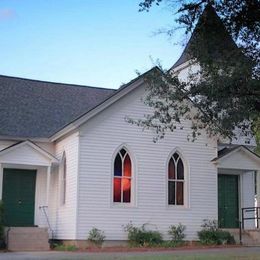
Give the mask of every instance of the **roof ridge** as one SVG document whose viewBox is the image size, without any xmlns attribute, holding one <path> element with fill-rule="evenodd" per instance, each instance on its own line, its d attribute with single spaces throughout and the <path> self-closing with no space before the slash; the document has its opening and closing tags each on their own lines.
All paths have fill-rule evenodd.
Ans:
<svg viewBox="0 0 260 260">
<path fill-rule="evenodd" d="M 136 81 L 140 83 L 144 81 L 142 77 L 144 77 L 151 71 L 159 67 L 155 67 L 137 77 L 121 88 L 117 90 L 103 90 L 87 88 L 77 88 L 69 87 L 66 89 L 74 91 L 52 91 L 55 89 L 59 89 L 58 85 L 51 84 L 46 84 L 46 87 L 36 86 L 45 84 L 30 80 L 18 80 L 2 77 L 0 75 L 0 88 L 3 93 L 0 97 L 0 111 L 2 121 L 6 123 L 0 127 L 0 135 L 7 137 L 8 136 L 17 137 L 25 139 L 48 138 L 54 135 L 69 124 L 73 124 L 78 119 L 91 112 L 94 114 L 96 108 L 105 102 L 110 98 L 119 93 Z M 21 91 L 20 85 L 29 85 Z M 117 99 L 106 102 L 110 105 Z M 16 101 L 16 106 L 11 105 Z M 61 85 L 60 90 L 65 89 Z M 122 95 L 129 92 L 126 90 Z"/>
<path fill-rule="evenodd" d="M 35 79 L 26 78 L 13 76 L 5 75 L 1 75 L 0 73 L 0 77 L 10 78 L 14 79 L 18 79 L 27 81 L 31 81 L 45 83 L 55 84 L 60 85 L 64 85 L 74 87 L 91 88 L 106 90 L 112 90 L 116 91 L 117 89 L 110 88 L 98 87 L 85 85 L 77 84 L 64 83 L 60 82 L 47 81 Z"/>
</svg>

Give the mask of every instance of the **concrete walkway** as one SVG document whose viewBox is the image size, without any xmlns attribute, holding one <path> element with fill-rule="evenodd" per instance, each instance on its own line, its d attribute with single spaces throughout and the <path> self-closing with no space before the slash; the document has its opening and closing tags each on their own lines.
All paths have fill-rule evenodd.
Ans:
<svg viewBox="0 0 260 260">
<path fill-rule="evenodd" d="M 14 252 L 0 253 L 0 260 L 14 260 L 18 259 L 35 260 L 60 259 L 64 260 L 75 259 L 85 259 L 101 260 L 103 259 L 108 260 L 117 259 L 115 260 L 126 259 L 197 259 L 260 259 L 260 247 L 242 247 L 240 248 L 227 248 L 205 249 L 183 250 L 156 251 L 150 252 L 132 252 L 124 253 L 119 252 L 117 253 L 97 253 L 75 252 L 60 252 L 56 251 L 38 252 Z"/>
</svg>

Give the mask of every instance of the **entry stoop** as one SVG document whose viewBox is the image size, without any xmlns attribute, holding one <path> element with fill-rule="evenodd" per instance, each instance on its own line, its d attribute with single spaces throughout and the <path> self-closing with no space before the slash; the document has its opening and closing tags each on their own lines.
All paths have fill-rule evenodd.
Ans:
<svg viewBox="0 0 260 260">
<path fill-rule="evenodd" d="M 50 249 L 49 240 L 48 229 L 46 228 L 30 227 L 10 227 L 8 232 L 8 228 L 7 230 L 6 237 L 7 246 L 8 250 L 13 251 L 45 251 Z"/>
<path fill-rule="evenodd" d="M 253 230 L 242 230 L 242 244 L 245 246 L 260 246 L 260 231 L 259 229 L 255 229 Z M 240 242 L 239 233 L 239 229 L 222 229 L 228 231 L 232 235 L 233 235 L 236 242 L 238 245 Z"/>
<path fill-rule="evenodd" d="M 242 233 L 242 241 L 243 245 L 250 246 L 260 246 L 260 231 L 259 229 L 255 229 L 253 230 L 244 230 Z"/>
</svg>

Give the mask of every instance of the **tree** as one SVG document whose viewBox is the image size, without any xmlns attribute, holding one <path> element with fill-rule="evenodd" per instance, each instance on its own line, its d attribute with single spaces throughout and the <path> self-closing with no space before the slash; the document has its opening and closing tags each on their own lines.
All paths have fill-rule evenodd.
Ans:
<svg viewBox="0 0 260 260">
<path fill-rule="evenodd" d="M 191 132 L 188 139 L 195 140 L 204 128 L 209 135 L 220 136 L 231 139 L 235 137 L 234 131 L 237 127 L 246 135 L 250 135 L 252 129 L 256 132 L 260 130 L 260 87 L 259 83 L 260 61 L 260 1 L 252 1 L 241 0 L 209 1 L 205 0 L 197 1 L 172 1 L 178 8 L 176 22 L 185 26 L 187 34 L 192 31 L 191 37 L 181 57 L 177 63 L 187 61 L 191 64 L 200 64 L 200 70 L 191 70 L 186 81 L 182 81 L 170 70 L 155 70 L 145 77 L 149 90 L 144 102 L 153 109 L 153 113 L 137 120 L 127 118 L 129 122 L 147 128 L 152 128 L 156 130 L 155 141 L 164 136 L 168 130 L 173 131 L 178 127 L 183 128 L 182 119 L 188 119 L 192 121 Z M 154 3 L 159 5 L 163 0 L 145 0 L 139 4 L 141 9 L 148 11 Z"/>
<path fill-rule="evenodd" d="M 227 30 L 234 40 L 243 50 L 244 54 L 254 60 L 259 66 L 260 58 L 260 0 L 183 0 L 164 0 L 165 2 L 170 3 L 174 12 L 177 8 L 175 23 L 182 25 L 186 29 L 186 33 L 190 33 L 194 28 L 198 20 L 206 6 L 211 5 L 216 11 Z M 163 0 L 143 0 L 139 5 L 141 11 L 149 11 L 153 4 L 159 5 Z M 172 34 L 171 28 L 167 33 Z"/>
</svg>

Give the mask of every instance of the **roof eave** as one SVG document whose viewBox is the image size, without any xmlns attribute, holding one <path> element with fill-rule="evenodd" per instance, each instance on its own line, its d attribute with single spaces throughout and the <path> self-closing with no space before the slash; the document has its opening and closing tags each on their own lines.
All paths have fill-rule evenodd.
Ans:
<svg viewBox="0 0 260 260">
<path fill-rule="evenodd" d="M 227 157 L 240 150 L 244 150 L 245 151 L 255 158 L 255 159 L 260 161 L 260 156 L 252 151 L 250 149 L 243 145 L 240 145 L 238 146 L 234 149 L 220 157 L 217 157 L 211 160 L 214 164 L 218 164 L 219 162 L 223 160 Z"/>
<path fill-rule="evenodd" d="M 22 146 L 27 145 L 38 151 L 41 154 L 46 157 L 54 164 L 58 164 L 59 162 L 59 160 L 54 156 L 50 153 L 46 151 L 42 148 L 30 140 L 28 138 L 27 140 L 19 142 L 15 144 L 9 146 L 5 148 L 0 151 L 0 155 L 7 153 Z"/>
<path fill-rule="evenodd" d="M 184 69 L 188 68 L 190 66 L 195 64 L 196 62 L 193 60 L 191 59 L 183 63 L 178 65 L 179 66 L 174 66 L 174 65 L 168 70 L 170 71 L 174 71 L 172 72 L 177 73 Z"/>
<path fill-rule="evenodd" d="M 49 138 L 41 137 L 30 137 L 14 136 L 4 135 L 0 135 L 0 140 L 17 141 L 25 141 L 29 139 L 34 142 L 44 142 L 49 143 L 51 142 Z"/>
</svg>

